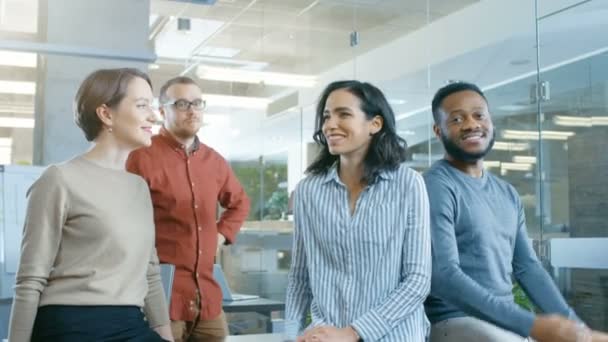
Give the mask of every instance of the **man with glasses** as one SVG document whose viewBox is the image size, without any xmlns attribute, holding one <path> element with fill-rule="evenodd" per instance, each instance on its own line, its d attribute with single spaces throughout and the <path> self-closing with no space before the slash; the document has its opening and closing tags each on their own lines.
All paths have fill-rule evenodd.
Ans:
<svg viewBox="0 0 608 342">
<path fill-rule="evenodd" d="M 127 169 L 131 172 L 141 175 L 148 183 L 152 196 L 156 229 L 156 246 L 161 262 L 176 265 L 170 307 L 171 328 L 176 341 L 199 341 L 220 340 L 229 333 L 222 307 L 222 291 L 213 278 L 213 265 L 218 246 L 232 243 L 248 214 L 250 203 L 242 187 L 224 158 L 214 150 L 198 140 L 197 133 L 201 127 L 205 105 L 200 87 L 190 78 L 181 76 L 167 81 L 160 89 L 159 103 L 164 122 L 159 134 L 153 137 L 151 146 L 132 152 L 127 162 Z M 225 209 L 217 220 L 217 202 Z"/>
</svg>

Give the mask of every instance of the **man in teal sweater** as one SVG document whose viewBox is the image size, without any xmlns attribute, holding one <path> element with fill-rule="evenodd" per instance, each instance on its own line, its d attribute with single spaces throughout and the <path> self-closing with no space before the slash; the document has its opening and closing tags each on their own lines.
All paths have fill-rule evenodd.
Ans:
<svg viewBox="0 0 608 342">
<path fill-rule="evenodd" d="M 424 175 L 430 200 L 433 266 L 432 291 L 425 304 L 427 314 L 432 324 L 431 342 L 458 341 L 506 341 L 526 341 L 529 336 L 540 342 L 583 341 L 604 341 L 605 335 L 588 330 L 568 305 L 537 258 L 527 236 L 523 205 L 514 187 L 483 169 L 483 159 L 493 146 L 495 133 L 486 98 L 481 90 L 473 84 L 460 82 L 450 84 L 440 89 L 433 100 L 434 131 L 445 147 L 445 159 L 438 161 Z M 534 303 L 543 311 L 544 315 L 536 315 L 519 307 L 514 301 L 512 294 L 512 276 L 517 280 Z"/>
</svg>

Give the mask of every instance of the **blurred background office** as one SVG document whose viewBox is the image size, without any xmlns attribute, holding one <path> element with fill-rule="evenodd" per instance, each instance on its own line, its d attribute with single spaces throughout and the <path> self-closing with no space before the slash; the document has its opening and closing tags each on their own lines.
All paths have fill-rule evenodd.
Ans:
<svg viewBox="0 0 608 342">
<path fill-rule="evenodd" d="M 398 133 L 410 144 L 409 165 L 422 172 L 443 155 L 440 143 L 432 136 L 430 102 L 435 90 L 450 81 L 463 80 L 477 83 L 486 91 L 497 132 L 495 148 L 484 165 L 517 188 L 525 205 L 529 233 L 537 252 L 574 309 L 594 329 L 608 330 L 608 177 L 608 44 L 608 0 L 541 0 L 165 0 L 0 0 L 0 163 L 2 167 L 0 206 L 0 337 L 5 337 L 20 242 L 25 199 L 22 195 L 40 167 L 69 158 L 89 147 L 73 122 L 72 102 L 77 86 L 88 72 L 100 68 L 132 66 L 149 72 L 157 93 L 162 82 L 179 74 L 191 76 L 201 85 L 207 106 L 199 139 L 226 156 L 253 202 L 251 212 L 236 245 L 224 248 L 218 257 L 232 290 L 283 301 L 290 259 L 292 219 L 288 204 L 290 195 L 317 151 L 312 141 L 315 99 L 329 81 L 354 78 L 374 83 L 386 93 L 398 116 Z M 265 331 L 268 321 L 252 313 L 230 316 L 230 329 L 238 333 Z M 281 312 L 272 315 L 275 322 L 280 322 Z M 519 302 L 527 306 L 526 298 L 517 296 Z"/>
</svg>

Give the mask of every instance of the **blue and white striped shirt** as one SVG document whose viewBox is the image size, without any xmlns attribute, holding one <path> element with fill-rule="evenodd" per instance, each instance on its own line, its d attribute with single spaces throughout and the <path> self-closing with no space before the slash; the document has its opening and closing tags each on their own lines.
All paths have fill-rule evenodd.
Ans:
<svg viewBox="0 0 608 342">
<path fill-rule="evenodd" d="M 382 172 L 377 182 L 362 191 L 357 201 L 354 214 L 350 214 L 347 188 L 340 180 L 335 166 L 324 175 L 312 175 L 301 181 L 295 192 L 294 214 L 295 218 L 294 239 L 291 270 L 289 274 L 286 303 L 286 315 L 288 332 L 292 337 L 304 330 L 304 321 L 310 307 L 312 318 L 311 326 L 329 325 L 341 328 L 352 325 L 364 341 L 403 342 L 416 342 L 425 340 L 429 324 L 424 312 L 423 303 L 430 290 L 431 268 L 431 250 L 428 200 L 424 181 L 419 174 L 402 164 L 397 170 Z"/>
</svg>

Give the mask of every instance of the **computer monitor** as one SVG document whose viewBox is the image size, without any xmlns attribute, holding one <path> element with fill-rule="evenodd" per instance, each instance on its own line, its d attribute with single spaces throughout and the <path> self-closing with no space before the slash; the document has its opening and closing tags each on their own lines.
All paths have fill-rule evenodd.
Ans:
<svg viewBox="0 0 608 342">
<path fill-rule="evenodd" d="M 256 299 L 260 297 L 256 295 L 252 295 L 233 293 L 229 287 L 222 269 L 219 264 L 214 264 L 213 273 L 214 278 L 221 288 L 223 296 L 223 301 L 235 301 Z"/>
<path fill-rule="evenodd" d="M 175 266 L 171 264 L 167 264 L 161 263 L 160 268 L 161 282 L 163 287 L 166 298 L 167 304 L 171 303 L 171 299 L 172 287 L 174 278 Z"/>
</svg>

